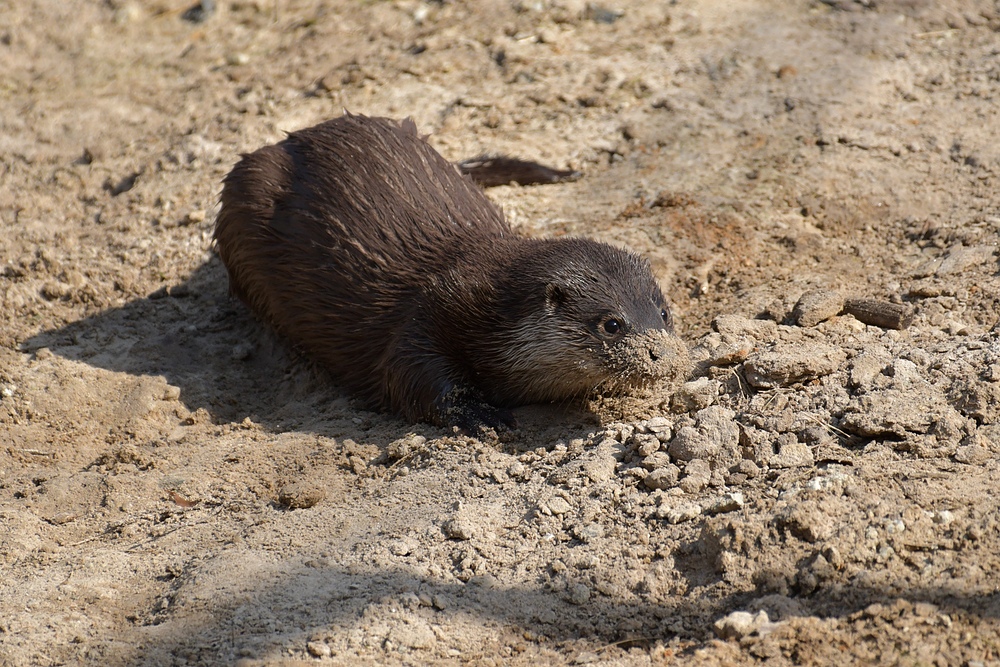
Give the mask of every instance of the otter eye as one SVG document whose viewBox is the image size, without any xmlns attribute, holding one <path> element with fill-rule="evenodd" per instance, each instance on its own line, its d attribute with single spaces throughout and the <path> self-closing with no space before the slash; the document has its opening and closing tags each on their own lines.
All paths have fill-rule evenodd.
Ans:
<svg viewBox="0 0 1000 667">
<path fill-rule="evenodd" d="M 667 310 L 664 308 L 662 309 L 661 310 L 661 317 L 664 321 L 665 322 L 669 322 L 670 320 L 670 315 Z"/>
<path fill-rule="evenodd" d="M 614 318 L 609 318 L 604 324 L 604 329 L 607 333 L 612 335 L 616 334 L 621 330 L 621 326 L 618 320 Z"/>
</svg>

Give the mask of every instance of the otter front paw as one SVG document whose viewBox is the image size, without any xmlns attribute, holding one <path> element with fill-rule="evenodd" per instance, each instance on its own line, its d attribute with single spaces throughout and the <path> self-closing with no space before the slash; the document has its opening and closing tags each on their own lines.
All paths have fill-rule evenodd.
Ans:
<svg viewBox="0 0 1000 667">
<path fill-rule="evenodd" d="M 475 436 L 488 429 L 493 429 L 499 432 L 504 429 L 513 430 L 518 426 L 510 410 L 492 405 L 479 396 L 477 391 L 462 387 L 455 387 L 442 394 L 436 402 L 437 421 L 440 425 L 457 427 L 463 434 Z"/>
</svg>

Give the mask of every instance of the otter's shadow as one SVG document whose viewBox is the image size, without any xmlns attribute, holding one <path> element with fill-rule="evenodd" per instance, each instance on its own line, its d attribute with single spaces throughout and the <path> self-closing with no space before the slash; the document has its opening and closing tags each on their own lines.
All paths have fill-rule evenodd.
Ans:
<svg viewBox="0 0 1000 667">
<path fill-rule="evenodd" d="M 280 429 L 293 426 L 297 416 L 336 418 L 358 414 L 346 393 L 339 390 L 324 371 L 314 367 L 257 321 L 242 304 L 229 297 L 227 273 L 219 260 L 214 257 L 196 269 L 183 283 L 160 288 L 149 295 L 54 329 L 44 331 L 22 343 L 22 351 L 33 353 L 44 347 L 61 357 L 111 371 L 137 375 L 162 375 L 169 384 L 180 388 L 180 400 L 190 411 L 205 409 L 215 423 L 240 421 L 247 417 L 265 427 Z"/>
</svg>

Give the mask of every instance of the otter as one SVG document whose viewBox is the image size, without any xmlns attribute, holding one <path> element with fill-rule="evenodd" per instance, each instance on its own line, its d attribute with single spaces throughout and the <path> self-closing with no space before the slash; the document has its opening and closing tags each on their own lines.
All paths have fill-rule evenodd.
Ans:
<svg viewBox="0 0 1000 667">
<path fill-rule="evenodd" d="M 501 211 L 476 184 L 432 148 L 410 119 L 401 121 L 349 114 L 288 135 L 283 141 L 244 155 L 225 178 L 214 235 L 216 250 L 228 273 L 231 294 L 245 303 L 252 312 L 371 407 L 392 411 L 413 422 L 424 421 L 469 432 L 517 427 L 510 408 L 525 404 L 569 400 L 603 387 L 615 389 L 650 383 L 678 373 L 684 347 L 674 335 L 670 310 L 646 260 L 628 251 L 584 238 L 530 239 L 513 232 Z"/>
</svg>

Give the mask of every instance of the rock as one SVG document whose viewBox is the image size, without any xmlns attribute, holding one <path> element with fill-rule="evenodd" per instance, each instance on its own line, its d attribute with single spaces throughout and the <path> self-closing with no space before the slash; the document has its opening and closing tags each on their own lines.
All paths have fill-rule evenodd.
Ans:
<svg viewBox="0 0 1000 667">
<path fill-rule="evenodd" d="M 873 383 L 890 365 L 892 360 L 889 352 L 881 348 L 866 351 L 854 358 L 851 364 L 849 379 L 849 383 L 852 388 L 868 391 L 872 388 Z"/>
<path fill-rule="evenodd" d="M 636 433 L 631 439 L 633 445 L 640 456 L 647 457 L 659 450 L 661 444 L 656 435 L 649 433 Z"/>
<path fill-rule="evenodd" d="M 735 511 L 742 508 L 745 504 L 745 499 L 743 494 L 738 492 L 728 493 L 713 501 L 704 508 L 704 514 L 713 515 Z"/>
<path fill-rule="evenodd" d="M 839 314 L 842 310 L 844 305 L 844 298 L 837 291 L 825 289 L 818 289 L 805 292 L 797 302 L 792 312 L 792 318 L 800 327 L 812 327 Z"/>
<path fill-rule="evenodd" d="M 688 462 L 684 469 L 685 475 L 680 484 L 681 489 L 688 493 L 697 493 L 704 489 L 708 484 L 711 478 L 711 468 L 709 462 L 702 459 L 695 459 Z"/>
<path fill-rule="evenodd" d="M 774 456 L 770 457 L 769 464 L 772 468 L 789 468 L 813 465 L 815 461 L 811 449 L 804 444 L 799 442 L 794 434 L 786 433 L 778 436 L 775 441 L 775 445 L 778 451 Z"/>
<path fill-rule="evenodd" d="M 307 642 L 306 648 L 309 655 L 318 658 L 326 658 L 331 656 L 332 654 L 331 648 L 324 642 L 316 641 Z"/>
<path fill-rule="evenodd" d="M 688 412 L 703 409 L 713 404 L 719 395 L 719 381 L 703 377 L 690 382 L 684 383 L 673 395 L 671 399 L 671 407 L 680 412 Z"/>
<path fill-rule="evenodd" d="M 724 342 L 708 351 L 708 355 L 704 362 L 708 366 L 725 366 L 743 362 L 753 350 L 755 346 L 754 340 L 748 337 L 740 337 L 730 341 Z"/>
<path fill-rule="evenodd" d="M 804 382 L 835 372 L 846 360 L 846 353 L 841 348 L 821 343 L 811 343 L 795 346 L 784 346 L 751 355 L 744 364 L 744 369 L 747 380 L 752 386 L 765 389 L 789 386 L 796 383 Z"/>
<path fill-rule="evenodd" d="M 763 627 L 770 624 L 770 619 L 765 611 L 761 611 L 755 614 L 744 611 L 735 611 L 718 620 L 713 624 L 716 635 L 722 639 L 740 639 L 756 632 Z"/>
<path fill-rule="evenodd" d="M 679 468 L 671 463 L 667 465 L 657 468 L 643 478 L 643 484 L 648 488 L 652 490 L 664 490 L 675 487 L 679 478 L 680 472 Z"/>
<path fill-rule="evenodd" d="M 321 487 L 311 484 L 303 482 L 299 482 L 286 485 L 279 490 L 278 497 L 278 503 L 283 506 L 291 510 L 309 508 L 314 506 L 323 500 L 326 496 L 326 491 Z"/>
<path fill-rule="evenodd" d="M 693 503 L 686 503 L 670 509 L 666 511 L 666 518 L 669 523 L 673 524 L 677 524 L 695 519 L 702 514 L 702 509 L 700 505 Z"/>
<path fill-rule="evenodd" d="M 643 467 L 650 471 L 651 471 L 671 465 L 671 460 L 669 454 L 665 452 L 656 452 L 644 458 L 642 462 Z"/>
<path fill-rule="evenodd" d="M 836 527 L 833 517 L 815 500 L 807 500 L 788 505 L 776 515 L 776 522 L 781 526 L 789 530 L 794 536 L 807 542 L 814 543 L 829 538 L 835 531 Z"/>
<path fill-rule="evenodd" d="M 476 530 L 474 525 L 464 517 L 453 517 L 445 522 L 441 527 L 446 536 L 451 539 L 463 540 L 463 541 L 472 539 L 476 535 Z"/>
<path fill-rule="evenodd" d="M 572 508 L 568 501 L 560 496 L 554 496 L 548 500 L 546 504 L 550 512 L 554 515 L 561 515 L 569 512 Z"/>
<path fill-rule="evenodd" d="M 676 460 L 685 461 L 701 458 L 706 459 L 711 458 L 717 453 L 717 449 L 710 439 L 693 427 L 688 426 L 679 430 L 670 444 L 668 451 Z"/>
<path fill-rule="evenodd" d="M 712 406 L 696 413 L 696 427 L 685 427 L 679 430 L 668 447 L 668 451 L 673 458 L 680 461 L 689 461 L 695 459 L 702 459 L 720 463 L 724 468 L 734 464 L 741 458 L 739 451 L 739 430 L 735 422 L 735 413 L 731 410 L 717 406 Z"/>
<path fill-rule="evenodd" d="M 568 601 L 575 605 L 582 605 L 586 603 L 590 600 L 591 594 L 590 588 L 580 582 L 569 587 L 568 592 Z"/>
</svg>

